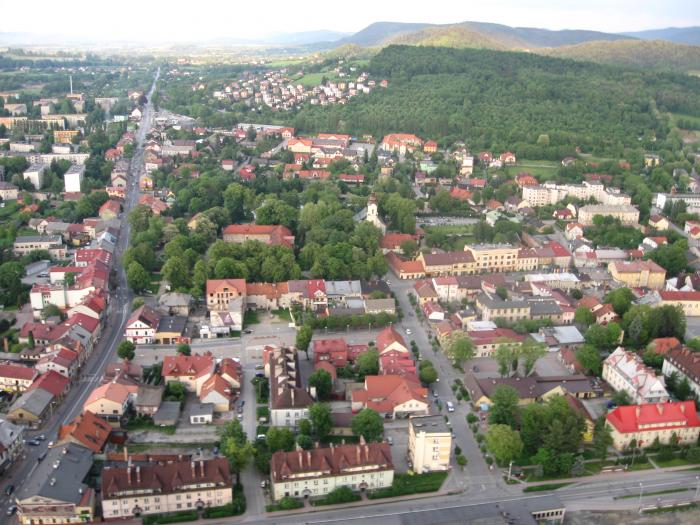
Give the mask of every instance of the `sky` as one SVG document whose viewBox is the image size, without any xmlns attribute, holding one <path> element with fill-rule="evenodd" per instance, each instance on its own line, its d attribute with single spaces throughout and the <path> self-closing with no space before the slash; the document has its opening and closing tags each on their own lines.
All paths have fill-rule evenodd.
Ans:
<svg viewBox="0 0 700 525">
<path fill-rule="evenodd" d="M 103 40 L 174 41 L 201 41 L 222 37 L 252 39 L 265 35 L 325 29 L 338 31 L 355 32 L 376 21 L 451 23 L 466 21 L 490 22 L 522 27 L 537 27 L 551 29 L 586 29 L 610 32 L 634 31 L 646 29 L 700 25 L 700 11 L 697 0 L 432 0 L 350 0 L 343 2 L 272 0 L 207 0 L 199 2 L 179 0 L 74 0 L 65 6 L 53 0 L 31 0 L 27 3 L 8 0 L 0 0 L 0 32 L 25 32 L 41 34 L 68 34 L 76 37 Z"/>
</svg>

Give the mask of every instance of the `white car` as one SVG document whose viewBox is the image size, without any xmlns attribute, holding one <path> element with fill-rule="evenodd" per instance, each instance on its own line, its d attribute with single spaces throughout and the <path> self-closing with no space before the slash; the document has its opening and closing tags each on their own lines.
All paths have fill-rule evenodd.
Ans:
<svg viewBox="0 0 700 525">
<path fill-rule="evenodd" d="M 454 404 L 450 401 L 447 401 L 446 403 L 447 411 L 450 412 L 454 412 L 455 410 Z"/>
<path fill-rule="evenodd" d="M 412 330 L 407 328 L 405 331 L 407 335 L 411 335 L 412 334 Z"/>
</svg>

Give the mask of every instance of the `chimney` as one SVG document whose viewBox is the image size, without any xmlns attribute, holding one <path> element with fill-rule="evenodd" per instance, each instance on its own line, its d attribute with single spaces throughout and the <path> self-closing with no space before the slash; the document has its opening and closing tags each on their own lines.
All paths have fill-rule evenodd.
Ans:
<svg viewBox="0 0 700 525">
<path fill-rule="evenodd" d="M 361 451 L 360 445 L 357 445 L 356 450 L 356 454 L 357 462 L 359 465 L 360 461 Z"/>
<path fill-rule="evenodd" d="M 127 484 L 130 485 L 131 485 L 131 466 L 130 462 L 127 466 Z"/>
<path fill-rule="evenodd" d="M 200 473 L 201 477 L 204 477 L 205 473 L 204 468 L 204 463 L 202 459 L 201 458 L 199 462 L 200 466 Z"/>
<path fill-rule="evenodd" d="M 298 453 L 300 468 L 303 464 L 303 451 L 300 449 L 298 452 Z"/>
<path fill-rule="evenodd" d="M 194 461 L 191 461 L 191 470 L 192 478 L 196 478 L 195 463 Z"/>
<path fill-rule="evenodd" d="M 311 462 L 311 452 L 309 451 L 306 452 L 307 456 L 308 463 L 310 466 Z"/>
<path fill-rule="evenodd" d="M 128 451 L 127 446 L 124 446 L 123 453 L 125 462 L 128 461 Z"/>
<path fill-rule="evenodd" d="M 141 483 L 140 472 L 140 466 L 136 466 L 136 478 L 137 484 L 139 484 Z"/>
</svg>

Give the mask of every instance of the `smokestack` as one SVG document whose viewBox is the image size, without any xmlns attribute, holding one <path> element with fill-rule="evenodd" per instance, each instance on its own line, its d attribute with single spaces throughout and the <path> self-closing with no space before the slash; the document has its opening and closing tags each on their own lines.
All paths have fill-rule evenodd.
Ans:
<svg viewBox="0 0 700 525">
<path fill-rule="evenodd" d="M 70 94 L 73 95 L 73 88 L 72 79 L 72 75 L 69 75 L 70 89 Z"/>
</svg>

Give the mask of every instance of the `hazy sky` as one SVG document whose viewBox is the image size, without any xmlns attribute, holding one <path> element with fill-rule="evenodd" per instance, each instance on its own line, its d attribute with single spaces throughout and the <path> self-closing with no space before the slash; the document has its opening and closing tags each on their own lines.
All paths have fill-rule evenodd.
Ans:
<svg viewBox="0 0 700 525">
<path fill-rule="evenodd" d="M 453 23 L 467 20 L 500 23 L 514 26 L 537 27 L 552 29 L 590 29 L 610 32 L 700 25 L 700 6 L 697 0 L 418 0 L 350 0 L 346 1 L 234 0 L 183 1 L 179 0 L 74 0 L 65 5 L 53 0 L 30 0 L 26 2 L 0 0 L 0 32 L 25 32 L 62 34 L 103 39 L 164 40 L 201 40 L 215 37 L 252 38 L 274 33 L 325 29 L 354 32 L 375 21 Z"/>
</svg>

